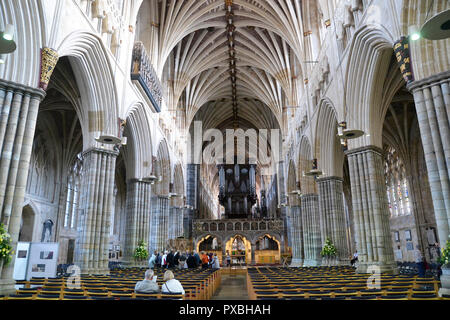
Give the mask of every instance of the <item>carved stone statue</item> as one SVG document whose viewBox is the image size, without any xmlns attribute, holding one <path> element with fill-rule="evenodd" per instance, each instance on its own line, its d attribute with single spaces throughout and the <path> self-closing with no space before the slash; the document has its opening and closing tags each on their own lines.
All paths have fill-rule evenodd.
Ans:
<svg viewBox="0 0 450 320">
<path fill-rule="evenodd" d="M 49 219 L 47 219 L 43 224 L 43 229 L 41 238 L 41 242 L 50 242 L 51 240 L 52 233 L 53 221 Z"/>
</svg>

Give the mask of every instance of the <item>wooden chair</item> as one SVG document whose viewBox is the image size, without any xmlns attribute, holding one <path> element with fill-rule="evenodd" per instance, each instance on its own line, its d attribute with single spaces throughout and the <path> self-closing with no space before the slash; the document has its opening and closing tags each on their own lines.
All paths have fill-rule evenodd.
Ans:
<svg viewBox="0 0 450 320">
<path fill-rule="evenodd" d="M 160 298 L 160 295 L 155 293 L 155 294 L 138 293 L 136 293 L 134 294 L 135 298 L 144 299 L 155 300 Z"/>
<path fill-rule="evenodd" d="M 4 300 L 31 300 L 35 297 L 34 296 L 33 294 L 22 294 L 18 295 L 10 295 L 4 298 Z"/>
<path fill-rule="evenodd" d="M 38 294 L 35 299 L 36 300 L 60 300 L 60 295 L 58 294 Z"/>
</svg>

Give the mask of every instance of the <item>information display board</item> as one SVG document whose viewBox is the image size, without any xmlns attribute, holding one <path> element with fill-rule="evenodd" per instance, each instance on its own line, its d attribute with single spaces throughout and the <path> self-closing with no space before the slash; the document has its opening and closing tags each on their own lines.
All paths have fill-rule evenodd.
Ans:
<svg viewBox="0 0 450 320">
<path fill-rule="evenodd" d="M 30 242 L 18 242 L 17 246 L 16 253 L 13 276 L 14 280 L 25 280 L 26 276 L 29 258 Z"/>
<path fill-rule="evenodd" d="M 27 280 L 31 279 L 31 277 L 56 277 L 57 267 L 57 263 L 59 244 L 57 243 L 31 243 L 29 254 L 29 258 L 27 272 Z"/>
</svg>

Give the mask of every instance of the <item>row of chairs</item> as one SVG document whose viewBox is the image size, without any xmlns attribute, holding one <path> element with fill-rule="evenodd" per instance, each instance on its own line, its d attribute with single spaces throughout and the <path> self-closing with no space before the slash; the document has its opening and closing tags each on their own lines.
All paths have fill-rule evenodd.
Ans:
<svg viewBox="0 0 450 320">
<path fill-rule="evenodd" d="M 378 283 L 369 281 L 370 274 L 356 274 L 354 268 L 343 266 L 334 266 L 335 267 L 273 268 L 253 268 L 248 270 L 247 285 L 250 298 L 259 300 L 266 299 L 308 299 L 335 300 L 348 299 L 380 300 L 405 299 L 419 300 L 426 299 L 448 299 L 438 297 L 439 282 L 432 277 L 420 278 L 416 276 L 394 275 L 381 275 Z M 377 289 L 371 289 L 372 285 L 378 285 Z"/>
<path fill-rule="evenodd" d="M 52 278 L 33 278 L 29 281 L 17 281 L 17 285 L 21 287 L 17 290 L 15 295 L 11 295 L 2 299 L 11 300 L 23 300 L 34 299 L 41 300 L 94 299 L 98 300 L 129 299 L 176 299 L 199 300 L 209 299 L 217 289 L 220 284 L 220 272 L 211 269 L 205 270 L 173 270 L 176 278 L 181 282 L 185 291 L 185 295 L 175 294 L 154 294 L 134 293 L 135 283 L 142 280 L 146 269 L 133 268 L 128 270 L 111 271 L 111 274 L 106 276 L 102 275 L 81 276 L 77 288 L 71 287 L 78 284 L 70 281 L 68 277 Z M 163 285 L 163 274 L 165 270 L 161 269 L 154 269 L 159 287 Z"/>
<path fill-rule="evenodd" d="M 418 274 L 418 270 L 417 265 L 415 262 L 397 262 L 397 266 L 400 274 L 409 275 L 416 275 Z M 437 279 L 440 277 L 441 273 L 440 265 L 437 263 L 432 263 L 427 265 L 429 266 L 425 272 L 426 276 L 431 276 Z"/>
</svg>

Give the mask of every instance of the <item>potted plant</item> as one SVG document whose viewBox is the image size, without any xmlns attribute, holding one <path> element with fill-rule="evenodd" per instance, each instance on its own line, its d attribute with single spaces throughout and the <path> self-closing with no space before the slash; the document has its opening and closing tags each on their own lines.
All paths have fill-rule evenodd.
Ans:
<svg viewBox="0 0 450 320">
<path fill-rule="evenodd" d="M 330 259 L 331 259 L 336 256 L 337 252 L 336 248 L 330 239 L 327 237 L 323 248 L 320 254 L 324 258 L 326 262 L 325 264 L 328 265 L 330 264 Z"/>
<path fill-rule="evenodd" d="M 438 262 L 440 263 L 442 271 L 442 274 L 440 278 L 441 282 L 441 287 L 440 294 L 449 295 L 450 295 L 450 238 L 446 243 L 445 247 L 442 248 L 442 252 L 440 258 L 439 256 Z"/>
<path fill-rule="evenodd" d="M 136 248 L 134 252 L 134 257 L 136 261 L 141 263 L 148 258 L 149 254 L 147 248 L 147 244 L 143 241 L 142 240 L 138 242 L 138 246 Z"/>
<path fill-rule="evenodd" d="M 3 224 L 1 224 L 0 227 L 0 266 L 2 266 L 2 264 L 6 265 L 10 263 L 12 259 L 12 254 L 14 254 L 14 251 L 12 251 L 11 241 L 11 237 L 10 235 L 5 229 Z"/>
</svg>

